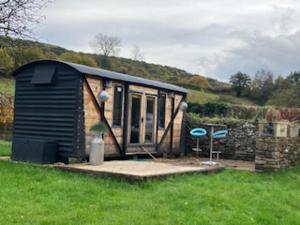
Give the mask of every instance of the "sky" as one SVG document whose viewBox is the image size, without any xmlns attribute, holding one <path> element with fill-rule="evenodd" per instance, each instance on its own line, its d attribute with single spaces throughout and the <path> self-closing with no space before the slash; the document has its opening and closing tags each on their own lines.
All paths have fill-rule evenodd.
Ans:
<svg viewBox="0 0 300 225">
<path fill-rule="evenodd" d="M 54 0 L 42 13 L 46 18 L 35 28 L 35 32 L 41 41 L 57 45 L 76 51 L 93 52 L 89 44 L 94 35 L 100 32 L 104 34 L 120 37 L 122 44 L 119 56 L 128 58 L 132 57 L 132 50 L 134 45 L 138 45 L 143 53 L 146 62 L 166 65 L 183 69 L 189 72 L 221 80 L 228 81 L 229 77 L 239 71 L 246 73 L 252 76 L 260 69 L 270 70 L 277 75 L 287 75 L 290 71 L 300 70 L 300 62 L 299 58 L 300 52 L 300 1 L 292 0 L 253 0 L 249 1 L 233 0 L 137 0 Z"/>
</svg>

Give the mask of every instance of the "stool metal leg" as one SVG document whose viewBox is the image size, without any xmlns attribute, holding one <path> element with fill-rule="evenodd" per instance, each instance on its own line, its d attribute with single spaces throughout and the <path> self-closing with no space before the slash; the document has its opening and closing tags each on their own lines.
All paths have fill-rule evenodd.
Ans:
<svg viewBox="0 0 300 225">
<path fill-rule="evenodd" d="M 212 162 L 212 158 L 213 148 L 213 135 L 214 129 L 215 128 L 211 127 L 210 142 L 210 162 Z"/>
<path fill-rule="evenodd" d="M 200 149 L 200 139 L 201 138 L 197 137 L 196 142 L 196 148 L 192 148 L 193 151 L 198 152 L 198 155 L 200 155 L 200 151 L 201 153 L 202 149 Z"/>
<path fill-rule="evenodd" d="M 206 165 L 213 166 L 218 165 L 218 163 L 213 161 L 212 159 L 213 155 L 213 138 L 214 128 L 215 127 L 211 126 L 210 137 L 210 157 L 209 161 L 204 162 L 201 164 Z"/>
</svg>

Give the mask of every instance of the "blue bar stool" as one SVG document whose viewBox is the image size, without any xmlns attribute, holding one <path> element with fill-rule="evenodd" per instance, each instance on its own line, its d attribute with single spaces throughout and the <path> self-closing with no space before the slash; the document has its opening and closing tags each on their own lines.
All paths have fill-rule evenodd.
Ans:
<svg viewBox="0 0 300 225">
<path fill-rule="evenodd" d="M 207 135 L 207 131 L 205 129 L 201 128 L 195 128 L 191 130 L 190 133 L 193 137 L 196 137 L 197 141 L 197 143 L 196 148 L 192 148 L 193 151 L 197 152 L 201 152 L 203 150 L 199 148 L 199 141 L 200 137 L 206 136 Z"/>
<path fill-rule="evenodd" d="M 212 135 L 213 139 L 219 139 L 226 138 L 228 134 L 228 130 L 221 130 L 214 132 Z M 219 159 L 219 153 L 220 155 L 221 151 L 213 151 L 212 149 L 212 154 L 217 154 L 217 162 Z"/>
</svg>

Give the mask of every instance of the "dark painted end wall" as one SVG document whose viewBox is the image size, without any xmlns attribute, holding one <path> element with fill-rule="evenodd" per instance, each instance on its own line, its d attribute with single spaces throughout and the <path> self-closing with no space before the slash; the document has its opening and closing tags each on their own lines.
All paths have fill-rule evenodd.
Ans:
<svg viewBox="0 0 300 225">
<path fill-rule="evenodd" d="M 79 156 L 83 155 L 83 150 L 82 125 L 83 116 L 82 109 L 82 77 L 80 73 L 65 65 L 54 62 L 48 62 L 42 64 L 43 69 L 39 69 L 42 63 L 31 64 L 16 74 L 16 84 L 14 122 L 13 142 L 18 138 L 30 140 L 38 139 L 39 140 L 49 140 L 57 142 L 58 156 Z M 38 71 L 40 74 L 39 82 L 43 83 L 43 79 L 48 81 L 42 77 L 47 75 L 47 68 L 52 71 L 54 66 L 55 70 L 52 82 L 47 84 L 32 84 L 32 78 Z M 13 151 L 15 150 L 13 143 Z"/>
</svg>

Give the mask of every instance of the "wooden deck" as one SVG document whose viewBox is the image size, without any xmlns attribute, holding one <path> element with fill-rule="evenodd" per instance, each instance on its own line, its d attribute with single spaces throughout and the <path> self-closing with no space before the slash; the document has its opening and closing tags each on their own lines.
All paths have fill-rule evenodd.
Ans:
<svg viewBox="0 0 300 225">
<path fill-rule="evenodd" d="M 179 165 L 175 165 L 171 163 L 163 162 L 145 161 L 123 160 L 117 160 L 113 161 L 107 161 L 102 164 L 103 165 L 93 166 L 86 163 L 76 164 L 70 164 L 68 165 L 58 164 L 53 167 L 63 170 L 87 174 L 95 176 L 108 176 L 123 177 L 130 180 L 145 180 L 153 178 L 162 178 L 181 174 L 194 173 L 206 173 L 217 172 L 221 171 L 225 167 L 219 166 L 207 166 Z"/>
</svg>

